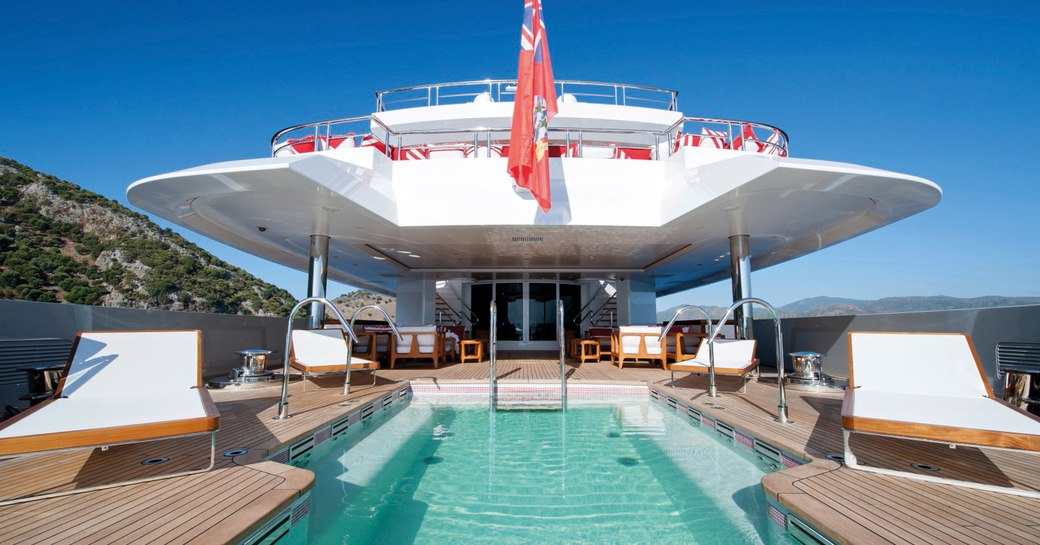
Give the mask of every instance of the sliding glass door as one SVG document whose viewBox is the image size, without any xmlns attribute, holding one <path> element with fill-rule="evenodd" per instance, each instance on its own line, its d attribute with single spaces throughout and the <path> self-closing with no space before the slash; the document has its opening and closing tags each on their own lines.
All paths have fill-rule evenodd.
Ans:
<svg viewBox="0 0 1040 545">
<path fill-rule="evenodd" d="M 477 318 L 474 330 L 477 337 L 486 338 L 489 328 L 491 296 L 493 292 L 497 314 L 498 347 L 507 350 L 558 350 L 558 312 L 557 301 L 563 298 L 565 310 L 565 326 L 573 320 L 580 306 L 580 285 L 540 281 L 500 281 L 472 285 L 471 292 L 471 305 Z"/>
</svg>

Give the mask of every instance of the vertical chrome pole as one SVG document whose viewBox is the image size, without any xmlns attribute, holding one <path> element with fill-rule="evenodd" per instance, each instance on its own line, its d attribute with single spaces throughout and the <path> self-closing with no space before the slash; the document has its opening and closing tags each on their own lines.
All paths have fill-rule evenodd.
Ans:
<svg viewBox="0 0 1040 545">
<path fill-rule="evenodd" d="M 310 241 L 307 298 L 326 298 L 327 275 L 329 244 L 329 237 L 324 235 L 311 234 Z M 323 303 L 315 301 L 310 303 L 308 310 L 308 329 L 321 329 L 325 311 Z"/>
<path fill-rule="evenodd" d="M 680 315 L 687 310 L 694 309 L 699 311 L 705 316 L 708 338 L 714 339 L 713 334 L 712 321 L 709 313 L 701 307 L 694 305 L 683 305 L 677 309 L 672 318 L 663 329 L 661 335 L 658 339 L 658 343 L 665 339 Z M 709 342 L 709 397 L 718 397 L 715 378 L 715 367 L 713 347 L 713 342 Z M 679 350 L 679 338 L 675 339 L 676 347 L 677 354 Z M 672 383 L 674 383 L 674 372 L 671 373 Z"/>
<path fill-rule="evenodd" d="M 751 298 L 751 274 L 749 244 L 749 235 L 736 235 L 729 237 L 732 295 L 734 301 Z M 747 339 L 753 338 L 753 313 L 751 305 L 747 304 L 737 308 L 734 314 L 736 325 L 740 338 Z M 720 323 L 719 327 L 725 324 Z"/>
<path fill-rule="evenodd" d="M 782 423 L 791 423 L 786 402 L 785 382 L 785 365 L 781 324 L 779 316 L 775 309 L 767 302 L 758 298 L 750 297 L 734 301 L 718 324 L 724 324 L 737 308 L 743 305 L 754 303 L 761 305 L 769 311 L 774 322 L 775 326 L 777 366 L 778 375 L 777 379 L 778 389 L 778 413 L 775 421 Z M 709 346 L 714 341 L 722 327 L 717 326 L 714 333 L 708 339 Z"/>
<path fill-rule="evenodd" d="M 497 325 L 497 308 L 496 301 L 492 300 L 490 304 L 489 347 L 489 363 L 490 367 L 489 378 L 489 401 L 491 410 L 495 410 L 496 398 L 496 377 Z"/>
<path fill-rule="evenodd" d="M 344 330 L 344 334 L 348 337 L 347 343 L 346 384 L 349 385 L 350 360 L 351 356 L 351 342 L 357 343 L 358 339 L 337 308 L 325 298 L 317 297 L 309 297 L 297 303 L 289 313 L 284 352 L 282 388 L 278 414 L 272 419 L 281 420 L 290 418 L 288 410 L 288 390 L 290 359 L 292 345 L 293 319 L 300 310 L 307 304 L 316 305 L 321 309 L 323 316 L 325 308 L 330 309 Z M 347 386 L 344 387 L 346 394 Z"/>
<path fill-rule="evenodd" d="M 558 299 L 558 326 L 559 352 L 561 376 L 561 407 L 565 412 L 567 408 L 567 384 L 566 377 L 565 354 L 564 323 L 564 305 L 562 299 Z"/>
</svg>

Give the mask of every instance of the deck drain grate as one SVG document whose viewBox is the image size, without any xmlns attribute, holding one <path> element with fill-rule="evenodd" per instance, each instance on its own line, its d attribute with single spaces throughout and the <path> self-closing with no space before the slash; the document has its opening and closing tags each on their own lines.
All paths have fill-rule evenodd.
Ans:
<svg viewBox="0 0 1040 545">
<path fill-rule="evenodd" d="M 912 463 L 911 467 L 918 470 L 932 472 L 937 472 L 942 470 L 938 467 L 927 464 L 919 463 Z"/>
<path fill-rule="evenodd" d="M 838 462 L 844 463 L 845 459 L 844 455 L 834 453 L 830 453 L 825 455 L 826 459 Z"/>
<path fill-rule="evenodd" d="M 170 459 L 167 457 L 156 457 L 154 458 L 147 459 L 141 462 L 141 464 L 146 466 L 155 465 L 167 462 Z"/>
<path fill-rule="evenodd" d="M 235 457 L 243 455 L 249 452 L 245 449 L 237 449 L 235 450 L 231 450 L 223 453 L 223 457 Z"/>
</svg>

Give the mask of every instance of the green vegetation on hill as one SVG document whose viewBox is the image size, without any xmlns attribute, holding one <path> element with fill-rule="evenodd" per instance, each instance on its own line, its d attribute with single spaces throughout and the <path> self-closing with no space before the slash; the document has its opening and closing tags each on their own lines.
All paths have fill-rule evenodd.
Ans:
<svg viewBox="0 0 1040 545">
<path fill-rule="evenodd" d="M 381 295 L 365 290 L 360 289 L 343 294 L 331 301 L 337 307 L 348 321 L 357 309 L 367 305 L 377 305 L 389 314 L 392 319 L 396 319 L 396 297 Z M 359 315 L 357 319 L 383 321 L 386 319 L 379 312 L 372 309 L 367 309 Z"/>
<path fill-rule="evenodd" d="M 55 177 L 37 172 L 12 160 L 0 158 L 0 298 L 139 308 L 264 315 L 286 315 L 295 303 L 291 294 L 217 258 L 170 230 L 161 228 L 143 216 L 107 198 Z"/>
</svg>

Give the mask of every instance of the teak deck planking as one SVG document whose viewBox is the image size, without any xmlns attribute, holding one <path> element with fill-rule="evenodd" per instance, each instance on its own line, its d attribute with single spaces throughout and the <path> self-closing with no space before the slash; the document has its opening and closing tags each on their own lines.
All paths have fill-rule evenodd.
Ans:
<svg viewBox="0 0 1040 545">
<path fill-rule="evenodd" d="M 290 385 L 290 420 L 274 421 L 280 394 L 278 386 L 211 392 L 221 414 L 216 467 L 209 472 L 0 507 L 0 542 L 35 544 L 79 542 L 102 543 L 236 543 L 291 503 L 311 485 L 311 472 L 263 460 L 266 456 L 406 382 L 487 382 L 490 362 L 448 363 L 435 370 L 429 362 L 404 363 L 393 370 L 381 369 L 374 387 L 369 373 L 353 373 L 350 399 L 342 397 L 343 375 L 330 375 Z M 841 391 L 787 391 L 791 424 L 776 424 L 777 392 L 775 384 L 751 382 L 745 395 L 737 393 L 742 381 L 731 377 L 718 377 L 719 398 L 707 396 L 707 377 L 677 372 L 674 388 L 668 386 L 669 374 L 655 365 L 628 364 L 623 371 L 605 361 L 579 364 L 567 360 L 568 381 L 653 383 L 677 400 L 796 455 L 814 458 L 814 463 L 769 475 L 763 481 L 766 493 L 840 543 L 1035 543 L 1040 532 L 1040 500 L 999 494 L 856 471 L 823 458 L 828 453 L 842 453 L 840 421 Z M 0 461 L 0 489 L 5 497 L 61 490 L 204 466 L 208 463 L 208 435 L 96 449 L 82 449 Z M 854 448 L 865 463 L 887 467 L 905 467 L 913 461 L 941 467 L 944 475 L 1040 490 L 1040 455 L 993 451 L 868 436 L 853 436 Z M 559 383 L 560 368 L 556 352 L 499 352 L 495 371 L 501 382 Z M 171 458 L 165 465 L 141 466 L 141 460 L 161 455 Z M 243 448 L 250 452 L 231 460 L 220 453 Z"/>
</svg>

